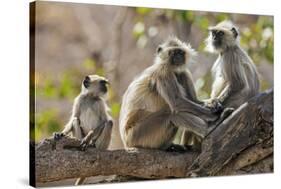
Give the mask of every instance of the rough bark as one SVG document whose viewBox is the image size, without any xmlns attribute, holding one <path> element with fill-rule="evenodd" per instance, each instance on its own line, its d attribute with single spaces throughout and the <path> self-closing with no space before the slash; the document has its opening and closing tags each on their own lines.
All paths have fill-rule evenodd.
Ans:
<svg viewBox="0 0 281 189">
<path fill-rule="evenodd" d="M 169 153 L 155 150 L 135 149 L 127 151 L 123 150 L 103 151 L 92 148 L 90 148 L 85 151 L 78 150 L 75 146 L 79 147 L 80 141 L 73 138 L 66 137 L 56 142 L 52 138 L 46 139 L 36 147 L 36 182 L 47 182 L 70 178 L 85 177 L 103 175 L 112 175 L 133 176 L 143 178 L 156 178 L 179 177 L 184 177 L 186 166 L 190 165 L 193 161 L 198 154 L 192 153 L 181 154 L 175 153 Z"/>
<path fill-rule="evenodd" d="M 188 168 L 189 175 L 201 176 L 214 175 L 218 174 L 223 167 L 230 167 L 232 161 L 236 160 L 237 162 L 229 173 L 230 175 L 233 170 L 239 170 L 247 165 L 258 161 L 260 157 L 268 156 L 273 153 L 273 92 L 272 90 L 258 95 L 240 107 L 211 133 L 205 138 L 202 144 L 202 152 L 192 165 L 192 166 Z"/>
<path fill-rule="evenodd" d="M 82 151 L 78 150 L 79 140 L 67 137 L 55 142 L 52 138 L 46 139 L 36 145 L 35 150 L 36 182 L 48 182 L 71 178 L 84 177 L 103 175 L 110 175 L 131 176 L 139 178 L 152 179 L 172 178 L 196 176 L 229 175 L 255 173 L 265 173 L 273 171 L 273 90 L 262 93 L 253 98 L 247 103 L 244 104 L 207 136 L 202 143 L 202 153 L 188 152 L 183 154 L 166 152 L 157 150 L 137 149 L 127 151 L 125 150 L 103 151 L 92 148 Z"/>
</svg>

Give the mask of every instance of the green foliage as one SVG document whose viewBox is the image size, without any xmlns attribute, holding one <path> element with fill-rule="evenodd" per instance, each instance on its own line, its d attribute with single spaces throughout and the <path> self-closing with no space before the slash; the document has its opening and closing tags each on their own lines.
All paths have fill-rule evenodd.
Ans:
<svg viewBox="0 0 281 189">
<path fill-rule="evenodd" d="M 90 70 L 95 70 L 96 68 L 96 61 L 95 60 L 91 58 L 87 58 L 82 64 L 85 69 Z"/>
<path fill-rule="evenodd" d="M 48 78 L 44 80 L 40 81 L 42 83 L 38 83 L 36 87 L 39 96 L 41 96 L 45 98 L 53 99 L 60 98 L 58 99 L 65 98 L 71 99 L 74 97 L 79 93 L 79 89 L 78 84 L 80 87 L 80 81 L 79 84 L 77 78 L 76 78 L 72 71 L 66 71 L 66 72 L 62 74 L 60 81 L 55 81 L 54 78 Z"/>
<path fill-rule="evenodd" d="M 114 118 L 118 118 L 121 106 L 119 102 L 114 102 L 112 103 L 111 104 L 111 113 Z"/>
<path fill-rule="evenodd" d="M 216 22 L 219 22 L 230 19 L 229 16 L 229 14 L 224 13 L 220 13 L 216 15 L 215 18 Z"/>
<path fill-rule="evenodd" d="M 44 95 L 46 97 L 55 97 L 57 92 L 56 89 L 55 85 L 51 79 L 46 79 L 45 81 L 45 85 L 43 87 L 42 91 L 42 95 Z M 40 93 L 40 88 L 39 91 Z"/>
<path fill-rule="evenodd" d="M 71 73 L 65 73 L 63 76 L 58 89 L 58 96 L 61 98 L 67 97 L 71 99 L 73 98 L 79 93 L 78 90 L 75 90 L 75 81 L 73 81 L 73 75 L 72 77 Z"/>
<path fill-rule="evenodd" d="M 102 76 L 105 76 L 105 73 L 104 68 L 97 68 L 95 74 Z"/>
<path fill-rule="evenodd" d="M 192 22 L 195 18 L 195 14 L 191 11 L 185 11 L 185 20 L 189 22 Z"/>
<path fill-rule="evenodd" d="M 258 17 L 257 22 L 252 24 L 248 27 L 243 28 L 241 32 L 242 35 L 241 40 L 241 44 L 247 51 L 253 59 L 256 64 L 259 64 L 260 62 L 265 60 L 270 63 L 273 64 L 273 56 L 274 58 L 273 49 L 273 43 L 274 37 L 273 32 L 273 28 L 272 17 L 267 17 L 262 16 Z"/>
<path fill-rule="evenodd" d="M 196 16 L 195 19 L 195 23 L 198 27 L 204 31 L 207 31 L 207 29 L 209 26 L 209 21 L 207 17 L 205 16 Z"/>
<path fill-rule="evenodd" d="M 137 13 L 144 16 L 144 15 L 148 15 L 151 11 L 152 12 L 153 9 L 149 8 L 141 7 L 137 7 L 136 10 Z"/>
<path fill-rule="evenodd" d="M 45 137 L 54 132 L 60 130 L 61 121 L 60 123 L 59 119 L 60 120 L 58 116 L 57 110 L 53 109 L 48 109 L 40 113 L 36 113 L 35 116 L 35 130 L 32 132 L 35 132 L 35 141 L 37 141 L 41 139 L 43 137 Z"/>
</svg>

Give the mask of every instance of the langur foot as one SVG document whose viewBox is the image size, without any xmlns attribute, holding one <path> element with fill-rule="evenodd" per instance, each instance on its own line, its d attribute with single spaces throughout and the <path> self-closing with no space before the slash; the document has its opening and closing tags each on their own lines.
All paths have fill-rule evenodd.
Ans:
<svg viewBox="0 0 281 189">
<path fill-rule="evenodd" d="M 218 99 L 213 99 L 210 101 L 206 101 L 205 103 L 205 107 L 209 108 L 210 110 L 213 114 L 217 114 L 218 115 L 222 113 L 224 109 L 223 105 L 220 103 Z"/>
<path fill-rule="evenodd" d="M 188 149 L 184 146 L 176 144 L 172 144 L 168 147 L 169 148 L 165 150 L 168 152 L 172 152 L 183 153 L 190 151 L 189 149 Z"/>
<path fill-rule="evenodd" d="M 218 119 L 214 122 L 209 123 L 209 132 L 208 134 L 211 132 L 219 125 L 228 117 L 231 115 L 234 110 L 234 108 L 225 108 Z"/>
<path fill-rule="evenodd" d="M 61 139 L 61 138 L 65 136 L 63 133 L 60 133 L 56 132 L 54 133 L 53 134 L 54 140 L 57 141 Z"/>
<path fill-rule="evenodd" d="M 186 175 L 186 176 L 192 178 L 196 178 L 200 176 L 195 172 L 197 171 L 190 171 L 192 172 L 188 172 Z"/>
<path fill-rule="evenodd" d="M 222 113 L 224 109 L 221 103 L 220 102 L 216 102 L 214 106 L 210 107 L 211 108 L 211 112 L 215 114 L 221 114 Z"/>
<path fill-rule="evenodd" d="M 86 140 L 82 140 L 79 147 L 81 151 L 84 151 L 88 148 L 89 144 Z"/>
</svg>

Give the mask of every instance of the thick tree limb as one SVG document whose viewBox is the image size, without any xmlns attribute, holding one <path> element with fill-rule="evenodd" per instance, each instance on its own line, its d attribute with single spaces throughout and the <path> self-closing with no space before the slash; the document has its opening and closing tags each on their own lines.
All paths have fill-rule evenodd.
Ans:
<svg viewBox="0 0 281 189">
<path fill-rule="evenodd" d="M 239 108 L 210 134 L 204 140 L 202 146 L 202 152 L 190 168 L 188 168 L 189 172 L 189 175 L 205 176 L 206 175 L 216 175 L 222 168 L 228 164 L 245 150 L 248 148 L 263 142 L 267 140 L 271 140 L 270 145 L 266 146 L 271 149 L 268 154 L 272 153 L 273 139 L 273 92 L 272 90 L 258 95 L 250 100 L 249 102 L 244 104 Z M 248 155 L 243 154 L 248 157 L 250 153 L 256 154 L 249 149 Z M 232 169 L 239 169 L 239 163 Z M 243 159 L 243 155 L 239 158 Z"/>
<path fill-rule="evenodd" d="M 183 154 L 162 152 L 164 151 L 138 149 L 127 151 L 123 150 L 107 151 L 103 151 L 91 148 L 84 152 L 76 149 L 72 147 L 67 149 L 67 146 L 79 146 L 80 142 L 76 139 L 67 137 L 56 142 L 52 139 L 46 139 L 36 147 L 36 182 L 47 182 L 70 178 L 85 177 L 103 175 L 115 175 L 132 176 L 144 178 L 156 178 L 179 177 L 184 177 L 186 166 L 190 165 L 198 154 L 192 153 Z"/>
<path fill-rule="evenodd" d="M 79 145 L 80 141 L 67 137 L 55 142 L 52 138 L 44 140 L 35 147 L 36 182 L 48 182 L 71 178 L 84 177 L 103 175 L 111 175 L 130 176 L 149 179 L 179 177 L 216 175 L 228 175 L 248 173 L 260 173 L 273 171 L 273 90 L 258 95 L 242 106 L 237 110 L 204 139 L 201 154 L 190 152 L 182 154 L 165 152 L 156 150 L 137 149 L 129 151 L 122 150 L 108 151 L 101 151 L 96 149 L 90 148 L 84 152 L 77 149 Z"/>
</svg>

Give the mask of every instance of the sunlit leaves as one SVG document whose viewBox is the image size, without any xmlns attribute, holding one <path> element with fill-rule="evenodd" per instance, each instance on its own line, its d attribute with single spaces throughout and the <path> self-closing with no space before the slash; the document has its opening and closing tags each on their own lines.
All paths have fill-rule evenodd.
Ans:
<svg viewBox="0 0 281 189">
<path fill-rule="evenodd" d="M 257 22 L 252 24 L 247 27 L 243 28 L 241 31 L 241 44 L 243 47 L 250 55 L 253 59 L 256 64 L 259 64 L 261 60 L 266 59 L 269 63 L 273 64 L 273 41 L 274 35 L 273 30 L 272 19 L 271 17 L 267 17 L 259 16 Z"/>
<path fill-rule="evenodd" d="M 207 17 L 205 16 L 196 16 L 195 19 L 195 24 L 197 24 L 203 31 L 207 31 L 207 29 L 209 26 L 209 21 Z"/>
<path fill-rule="evenodd" d="M 83 63 L 84 64 L 82 64 L 84 68 L 88 70 L 92 70 L 96 69 L 96 61 L 95 60 L 91 58 L 87 58 Z"/>
<path fill-rule="evenodd" d="M 42 94 L 46 97 L 55 97 L 57 93 L 57 92 L 54 82 L 50 79 L 46 79 L 42 90 Z"/>
<path fill-rule="evenodd" d="M 137 13 L 141 15 L 147 15 L 154 9 L 142 7 L 137 7 L 136 10 Z"/>
<path fill-rule="evenodd" d="M 52 78 L 47 78 L 43 79 L 43 76 L 36 90 L 36 94 L 45 98 L 54 98 L 52 99 L 60 98 L 58 99 L 63 98 L 67 97 L 67 98 L 71 99 L 76 95 L 79 93 L 80 86 L 80 82 L 78 83 L 76 79 L 75 74 L 72 74 L 72 72 L 67 72 L 63 73 L 59 81 L 56 81 Z"/>
<path fill-rule="evenodd" d="M 64 97 L 68 97 L 73 98 L 79 93 L 77 92 L 79 91 L 75 90 L 74 80 L 73 82 L 73 76 L 71 74 L 67 73 L 66 72 L 63 76 L 58 88 L 57 87 L 58 91 L 58 96 L 62 98 Z"/>
<path fill-rule="evenodd" d="M 195 16 L 193 12 L 191 11 L 185 11 L 186 15 L 185 13 L 185 19 L 190 22 L 194 20 Z"/>
<path fill-rule="evenodd" d="M 229 18 L 228 14 L 224 13 L 220 13 L 215 16 L 216 22 L 220 22 L 226 20 L 230 19 Z"/>
<path fill-rule="evenodd" d="M 105 76 L 105 72 L 104 68 L 100 67 L 96 69 L 95 74 L 99 75 L 100 76 Z"/>
<path fill-rule="evenodd" d="M 113 102 L 111 105 L 111 113 L 114 118 L 118 118 L 121 106 L 119 102 Z"/>
<path fill-rule="evenodd" d="M 40 113 L 36 113 L 35 116 L 35 130 L 32 132 L 35 132 L 35 140 L 37 141 L 41 139 L 42 137 L 46 137 L 46 135 L 48 135 L 56 131 L 60 130 L 61 123 L 59 120 L 61 119 L 59 119 L 57 111 L 54 109 L 48 109 Z"/>
</svg>

